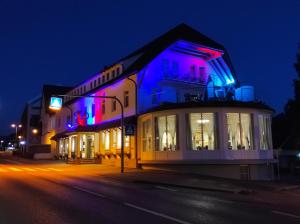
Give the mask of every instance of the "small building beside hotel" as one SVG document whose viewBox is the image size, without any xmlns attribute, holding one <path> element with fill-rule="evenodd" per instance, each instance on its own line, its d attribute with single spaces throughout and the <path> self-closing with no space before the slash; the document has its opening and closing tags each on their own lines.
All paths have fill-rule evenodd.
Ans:
<svg viewBox="0 0 300 224">
<path fill-rule="evenodd" d="M 186 172 L 241 179 L 272 179 L 274 163 L 271 130 L 271 121 L 272 109 L 255 98 L 254 87 L 247 85 L 241 85 L 235 73 L 227 51 L 223 46 L 186 25 L 182 24 L 169 31 L 156 39 L 72 88 L 61 88 L 57 91 L 45 91 L 42 108 L 43 144 L 52 144 L 52 152 L 59 158 L 65 158 L 70 162 L 74 161 L 89 162 L 100 162 L 104 164 L 120 165 L 121 132 L 120 127 L 121 110 L 116 100 L 99 98 L 75 98 L 71 96 L 115 96 L 120 99 L 124 107 L 126 133 L 125 138 L 125 166 L 130 167 L 174 169 Z M 47 104 L 51 95 L 65 94 L 63 110 L 54 114 L 48 110 Z"/>
</svg>

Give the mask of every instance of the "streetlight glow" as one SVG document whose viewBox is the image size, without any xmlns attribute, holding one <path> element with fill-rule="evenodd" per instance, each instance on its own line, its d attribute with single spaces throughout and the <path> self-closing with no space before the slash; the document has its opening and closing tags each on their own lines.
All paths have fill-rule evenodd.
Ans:
<svg viewBox="0 0 300 224">
<path fill-rule="evenodd" d="M 14 128 L 16 127 L 16 124 L 11 124 L 11 127 Z"/>
<path fill-rule="evenodd" d="M 33 134 L 37 134 L 38 133 L 38 129 L 33 129 L 32 132 Z"/>
</svg>

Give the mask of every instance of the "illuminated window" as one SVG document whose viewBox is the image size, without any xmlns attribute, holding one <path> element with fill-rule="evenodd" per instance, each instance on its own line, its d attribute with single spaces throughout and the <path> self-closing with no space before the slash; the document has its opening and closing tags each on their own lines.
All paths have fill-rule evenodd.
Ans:
<svg viewBox="0 0 300 224">
<path fill-rule="evenodd" d="M 126 91 L 124 93 L 124 106 L 125 108 L 129 106 L 129 93 L 130 92 Z"/>
<path fill-rule="evenodd" d="M 271 119 L 269 115 L 258 115 L 259 128 L 260 144 L 260 149 L 265 150 L 271 149 L 272 145 L 271 144 Z"/>
<path fill-rule="evenodd" d="M 169 63 L 168 59 L 163 59 L 162 61 L 162 65 L 163 75 L 165 78 L 169 78 L 170 74 L 169 69 Z"/>
<path fill-rule="evenodd" d="M 177 61 L 173 61 L 172 64 L 172 77 L 173 79 L 177 79 L 179 76 L 179 65 Z"/>
<path fill-rule="evenodd" d="M 102 114 L 105 114 L 105 108 L 106 110 L 105 105 L 105 99 L 103 99 L 101 103 L 101 106 Z"/>
<path fill-rule="evenodd" d="M 120 128 L 114 128 L 116 129 L 112 129 L 112 147 L 115 149 L 119 149 L 117 150 L 121 149 L 121 132 Z"/>
<path fill-rule="evenodd" d="M 116 100 L 114 99 L 110 102 L 112 102 L 112 109 L 111 110 L 112 112 L 116 111 Z"/>
<path fill-rule="evenodd" d="M 95 104 L 92 104 L 92 117 L 95 117 Z"/>
<path fill-rule="evenodd" d="M 164 116 L 156 117 L 155 120 L 155 150 L 158 151 L 172 151 L 177 150 L 177 141 L 176 130 L 177 128 L 176 115 L 167 115 L 169 116 Z"/>
<path fill-rule="evenodd" d="M 196 150 L 207 149 L 212 150 L 216 149 L 216 129 L 215 114 L 213 113 L 191 113 L 189 116 L 190 132 L 190 136 L 189 138 L 190 144 L 189 144 L 192 150 Z"/>
<path fill-rule="evenodd" d="M 151 120 L 149 119 L 145 121 L 142 124 L 142 137 L 143 147 L 143 151 L 148 151 L 152 150 L 152 141 L 151 124 Z"/>
<path fill-rule="evenodd" d="M 232 150 L 243 149 L 248 150 L 253 148 L 252 126 L 252 122 L 251 115 L 247 113 L 227 113 L 227 117 L 228 137 L 228 149 L 234 149 Z"/>
</svg>

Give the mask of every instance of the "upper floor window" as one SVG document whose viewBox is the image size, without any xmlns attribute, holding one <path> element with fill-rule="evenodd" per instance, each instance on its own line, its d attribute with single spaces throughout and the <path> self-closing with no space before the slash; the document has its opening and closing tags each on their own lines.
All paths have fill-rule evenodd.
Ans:
<svg viewBox="0 0 300 224">
<path fill-rule="evenodd" d="M 99 76 L 98 81 L 98 85 L 102 84 L 101 83 L 101 78 Z"/>
<path fill-rule="evenodd" d="M 232 150 L 243 149 L 248 150 L 253 148 L 253 144 L 252 125 L 252 121 L 251 114 L 247 113 L 227 113 L 227 119 L 228 141 L 228 149 L 234 149 Z"/>
<path fill-rule="evenodd" d="M 101 106 L 102 115 L 103 114 L 105 114 L 106 107 L 105 106 L 105 99 L 102 99 Z"/>
<path fill-rule="evenodd" d="M 215 114 L 213 113 L 192 113 L 190 114 L 189 115 L 189 122 L 190 130 L 189 128 L 190 133 L 189 138 L 190 142 L 189 146 L 194 150 L 198 150 L 207 149 L 212 150 L 216 149 L 216 129 Z"/>
<path fill-rule="evenodd" d="M 102 83 L 106 82 L 105 81 L 105 75 L 103 75 L 102 78 Z"/>
<path fill-rule="evenodd" d="M 263 114 L 259 115 L 258 114 L 259 132 L 259 137 L 260 145 L 260 149 L 264 150 L 271 149 L 272 146 L 271 141 L 271 119 L 269 115 L 261 115 Z"/>
<path fill-rule="evenodd" d="M 86 91 L 86 86 L 84 85 L 83 89 L 84 87 L 84 94 Z"/>
<path fill-rule="evenodd" d="M 97 82 L 98 81 L 94 80 L 94 89 L 97 85 Z"/>
<path fill-rule="evenodd" d="M 93 87 L 93 83 L 91 81 L 90 83 L 90 89 L 94 88 Z"/>
<path fill-rule="evenodd" d="M 176 115 L 169 115 L 167 116 L 160 116 L 155 118 L 155 150 L 160 151 L 172 151 L 177 150 L 177 122 Z"/>
<path fill-rule="evenodd" d="M 120 67 L 117 67 L 116 71 L 116 75 L 119 75 L 120 73 Z"/>
<path fill-rule="evenodd" d="M 115 70 L 113 70 L 112 73 L 112 78 L 115 78 Z"/>
<path fill-rule="evenodd" d="M 112 112 L 116 111 L 116 100 L 114 99 L 112 99 L 112 111 L 111 109 Z"/>
<path fill-rule="evenodd" d="M 95 104 L 92 104 L 92 117 L 95 117 Z"/>
<path fill-rule="evenodd" d="M 126 91 L 124 93 L 124 107 L 128 107 L 129 105 L 129 93 L 130 92 Z"/>
<path fill-rule="evenodd" d="M 106 75 L 107 82 L 110 78 L 110 74 L 109 71 Z"/>
</svg>

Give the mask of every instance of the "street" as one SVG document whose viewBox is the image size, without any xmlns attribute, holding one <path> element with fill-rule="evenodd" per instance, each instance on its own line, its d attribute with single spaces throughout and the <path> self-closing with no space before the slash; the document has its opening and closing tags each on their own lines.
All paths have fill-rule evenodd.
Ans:
<svg viewBox="0 0 300 224">
<path fill-rule="evenodd" d="M 300 217 L 296 214 L 292 215 L 280 211 L 276 211 L 264 204 L 252 203 L 237 199 L 245 196 L 231 195 L 227 193 L 203 191 L 134 183 L 123 181 L 117 178 L 110 178 L 106 175 L 102 175 L 94 168 L 102 165 L 86 165 L 82 166 L 51 163 L 50 162 L 25 164 L 12 158 L 1 158 L 0 163 L 0 201 L 0 223 L 74 223 L 204 223 L 300 223 Z M 106 172 L 104 167 L 103 174 Z"/>
</svg>

